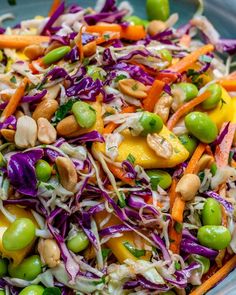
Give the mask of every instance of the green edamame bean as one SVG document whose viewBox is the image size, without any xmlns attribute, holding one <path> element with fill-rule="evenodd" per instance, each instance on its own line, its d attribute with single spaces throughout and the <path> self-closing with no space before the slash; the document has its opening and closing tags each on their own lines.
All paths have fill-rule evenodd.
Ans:
<svg viewBox="0 0 236 295">
<path fill-rule="evenodd" d="M 222 221 L 222 216 L 220 204 L 214 199 L 212 198 L 208 198 L 205 203 L 202 212 L 202 219 L 203 225 L 221 225 Z"/>
<path fill-rule="evenodd" d="M 195 150 L 197 146 L 197 139 L 187 134 L 183 134 L 178 137 L 181 142 L 187 150 L 189 152 L 189 156 L 191 156 Z"/>
<path fill-rule="evenodd" d="M 172 182 L 172 180 L 171 176 L 168 172 L 161 170 L 147 170 L 146 172 L 147 174 L 150 178 L 151 186 L 153 190 L 157 190 L 157 189 L 158 184 L 161 188 L 165 189 L 169 188 Z"/>
<path fill-rule="evenodd" d="M 87 237 L 83 231 L 80 231 L 73 237 L 67 241 L 67 246 L 72 252 L 77 253 L 84 250 L 88 247 L 89 243 L 89 241 Z"/>
<path fill-rule="evenodd" d="M 36 164 L 35 168 L 36 176 L 39 181 L 46 182 L 50 179 L 52 171 L 52 167 L 49 164 L 49 163 L 44 160 L 39 160 Z"/>
<path fill-rule="evenodd" d="M 37 255 L 33 255 L 23 260 L 19 265 L 15 266 L 14 267 L 12 263 L 9 264 L 8 269 L 9 275 L 14 278 L 17 278 L 26 280 L 31 281 L 35 279 L 41 272 L 41 266 L 42 268 L 40 257 Z"/>
<path fill-rule="evenodd" d="M 201 103 L 201 107 L 205 110 L 209 110 L 215 108 L 217 106 L 221 99 L 222 93 L 222 89 L 220 85 L 218 84 L 212 84 L 206 89 L 211 92 L 211 96 L 203 102 Z"/>
<path fill-rule="evenodd" d="M 5 295 L 6 294 L 4 290 L 0 290 L 0 295 Z"/>
<path fill-rule="evenodd" d="M 168 61 L 170 65 L 172 62 L 172 56 L 170 51 L 166 49 L 163 49 L 159 51 L 160 54 L 163 60 Z"/>
<path fill-rule="evenodd" d="M 143 25 L 145 27 L 147 26 L 149 22 L 146 20 L 140 18 L 137 16 L 133 15 L 131 16 L 127 16 L 123 19 L 126 21 L 132 24 L 133 25 Z"/>
<path fill-rule="evenodd" d="M 163 127 L 163 122 L 161 118 L 161 117 L 156 114 L 149 112 L 145 111 L 142 115 L 139 121 L 139 122 L 143 128 L 143 130 L 140 135 L 145 136 L 150 133 L 156 133 L 160 132 Z"/>
<path fill-rule="evenodd" d="M 210 171 L 213 176 L 215 176 L 215 175 L 217 171 L 217 167 L 216 163 L 213 163 L 210 168 Z"/>
<path fill-rule="evenodd" d="M 181 88 L 182 92 L 183 91 L 185 95 L 185 101 L 187 101 L 187 102 L 191 100 L 197 96 L 198 94 L 198 88 L 196 87 L 197 86 L 191 83 L 183 82 L 178 84 L 175 86 Z"/>
<path fill-rule="evenodd" d="M 210 260 L 207 258 L 203 256 L 195 254 L 194 256 L 193 254 L 193 259 L 198 262 L 202 265 L 203 274 L 207 273 L 210 267 Z"/>
<path fill-rule="evenodd" d="M 68 46 L 63 46 L 56 48 L 51 51 L 44 56 L 43 59 L 43 63 L 46 65 L 48 65 L 58 61 L 63 58 L 66 54 L 70 52 L 71 48 Z"/>
<path fill-rule="evenodd" d="M 75 117 L 78 124 L 83 128 L 89 128 L 93 126 L 95 124 L 96 120 L 96 111 L 87 103 L 81 101 L 77 101 L 79 102 L 74 103 L 72 107 L 72 111 Z"/>
<path fill-rule="evenodd" d="M 18 218 L 11 224 L 10 225 L 4 233 L 2 239 L 3 246 L 5 250 L 10 251 L 15 251 L 20 250 L 26 247 L 27 246 L 34 240 L 35 236 L 35 226 L 33 222 L 30 219 L 26 218 Z"/>
<path fill-rule="evenodd" d="M 45 289 L 41 286 L 39 285 L 31 285 L 29 286 L 24 288 L 19 294 L 20 295 L 42 295 Z"/>
<path fill-rule="evenodd" d="M 8 260 L 4 258 L 1 258 L 0 261 L 0 278 L 1 278 L 7 274 L 8 262 Z"/>
<path fill-rule="evenodd" d="M 229 231 L 226 227 L 219 225 L 206 225 L 201 227 L 200 227 L 198 231 L 197 237 L 200 243 L 204 246 L 217 250 L 221 250 L 226 248 L 229 244 L 231 240 L 231 235 Z"/>
<path fill-rule="evenodd" d="M 202 142 L 206 143 L 210 143 L 212 142 L 217 138 L 218 130 L 216 125 L 207 114 L 200 112 L 190 112 L 185 118 L 185 125 L 189 132 Z"/>
<path fill-rule="evenodd" d="M 169 16 L 169 1 L 167 0 L 147 0 L 146 3 L 146 8 L 148 19 L 149 20 L 159 20 L 166 21 Z"/>
</svg>

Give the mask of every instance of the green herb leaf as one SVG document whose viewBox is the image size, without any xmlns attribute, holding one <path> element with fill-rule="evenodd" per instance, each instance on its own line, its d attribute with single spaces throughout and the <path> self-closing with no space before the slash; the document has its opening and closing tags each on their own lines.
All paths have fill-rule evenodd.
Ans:
<svg viewBox="0 0 236 295">
<path fill-rule="evenodd" d="M 103 36 L 106 41 L 108 41 L 110 39 L 110 35 L 108 34 L 104 34 Z"/>
<path fill-rule="evenodd" d="M 126 206 L 126 198 L 124 193 L 123 192 L 119 192 L 119 198 L 118 203 L 121 208 L 127 207 Z"/>
<path fill-rule="evenodd" d="M 88 65 L 90 61 L 89 58 L 84 58 L 83 63 L 84 66 L 87 66 Z"/>
<path fill-rule="evenodd" d="M 127 156 L 127 159 L 126 160 L 130 162 L 132 164 L 134 164 L 136 159 L 135 158 L 131 153 Z"/>
<path fill-rule="evenodd" d="M 61 121 L 61 120 L 65 118 L 68 113 L 72 108 L 73 104 L 74 104 L 75 100 L 69 100 L 68 102 L 60 106 L 58 110 L 56 111 L 55 116 L 52 121 L 53 123 L 57 123 Z"/>
<path fill-rule="evenodd" d="M 198 175 L 200 179 L 201 183 L 202 182 L 205 176 L 205 175 L 204 171 L 200 171 L 202 172 L 198 173 Z"/>
<path fill-rule="evenodd" d="M 132 86 L 132 90 L 135 91 L 138 89 L 138 84 L 137 83 Z"/>
<path fill-rule="evenodd" d="M 114 81 L 117 82 L 119 81 L 127 78 L 127 76 L 123 74 L 121 74 L 117 76 L 116 77 Z"/>
<path fill-rule="evenodd" d="M 111 252 L 111 249 L 107 248 L 103 248 L 102 251 L 102 255 L 104 261 L 110 254 Z"/>
<path fill-rule="evenodd" d="M 46 288 L 43 293 L 42 295 L 61 295 L 61 290 L 57 287 L 48 287 L 50 288 Z"/>
<path fill-rule="evenodd" d="M 174 225 L 174 227 L 177 233 L 181 233 L 183 228 L 183 225 L 180 223 L 176 222 Z"/>
<path fill-rule="evenodd" d="M 220 103 L 221 101 L 221 105 L 220 109 L 222 109 L 223 105 L 227 103 L 225 101 L 222 97 L 221 99 Z"/>
<path fill-rule="evenodd" d="M 143 248 L 142 250 L 134 248 L 135 247 L 128 242 L 124 242 L 123 244 L 126 249 L 134 256 L 137 258 L 139 258 L 145 255 L 146 253 L 146 252 Z"/>
<path fill-rule="evenodd" d="M 180 270 L 181 268 L 181 264 L 177 262 L 175 262 L 175 268 L 176 270 Z"/>
<path fill-rule="evenodd" d="M 17 82 L 16 77 L 14 76 L 12 76 L 10 80 L 12 83 L 16 84 Z"/>
</svg>

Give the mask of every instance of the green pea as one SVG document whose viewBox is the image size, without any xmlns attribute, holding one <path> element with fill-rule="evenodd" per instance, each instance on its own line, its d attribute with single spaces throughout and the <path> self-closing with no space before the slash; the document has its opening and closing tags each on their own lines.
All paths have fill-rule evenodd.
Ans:
<svg viewBox="0 0 236 295">
<path fill-rule="evenodd" d="M 216 163 L 213 163 L 210 168 L 210 171 L 213 176 L 215 176 L 215 175 L 217 171 L 217 167 Z"/>
<path fill-rule="evenodd" d="M 141 125 L 143 128 L 143 130 L 140 135 L 145 136 L 150 133 L 156 133 L 160 132 L 163 127 L 163 122 L 161 118 L 161 117 L 156 114 L 150 112 L 144 111 L 139 121 Z"/>
<path fill-rule="evenodd" d="M 202 219 L 203 225 L 221 225 L 222 221 L 222 217 L 221 208 L 220 204 L 214 199 L 212 198 L 208 198 L 205 203 L 202 212 Z"/>
<path fill-rule="evenodd" d="M 218 130 L 216 125 L 207 114 L 200 112 L 190 112 L 185 118 L 185 125 L 189 132 L 202 142 L 206 143 L 210 143 L 214 141 L 217 137 L 218 133 Z"/>
<path fill-rule="evenodd" d="M 201 107 L 205 110 L 209 110 L 215 108 L 217 106 L 221 99 L 222 93 L 222 89 L 220 85 L 218 84 L 212 84 L 206 89 L 209 90 L 211 92 L 211 96 L 205 100 L 205 101 L 201 103 Z"/>
<path fill-rule="evenodd" d="M 34 280 L 41 272 L 41 266 L 42 268 L 40 257 L 37 255 L 33 255 L 23 260 L 19 265 L 15 266 L 11 263 L 9 264 L 8 269 L 9 275 L 13 278 L 17 278 L 30 281 Z"/>
<path fill-rule="evenodd" d="M 18 218 L 11 224 L 10 225 L 4 233 L 2 239 L 3 246 L 5 250 L 10 251 L 15 251 L 20 250 L 26 247 L 27 246 L 34 240 L 35 236 L 35 226 L 33 222 L 28 218 Z"/>
<path fill-rule="evenodd" d="M 44 288 L 42 286 L 38 285 L 31 285 L 29 286 L 24 288 L 19 294 L 20 295 L 42 295 L 44 292 Z"/>
<path fill-rule="evenodd" d="M 1 258 L 0 261 L 0 278 L 5 277 L 3 276 L 7 275 L 8 261 L 6 258 Z"/>
<path fill-rule="evenodd" d="M 72 111 L 75 117 L 78 124 L 83 128 L 89 128 L 93 126 L 95 124 L 96 120 L 96 112 L 88 103 L 80 101 L 77 102 L 72 105 Z"/>
<path fill-rule="evenodd" d="M 140 18 L 137 16 L 133 15 L 131 16 L 127 16 L 123 19 L 128 22 L 129 22 L 133 25 L 143 25 L 145 27 L 147 26 L 149 22 L 146 20 Z"/>
<path fill-rule="evenodd" d="M 80 252 L 84 250 L 88 247 L 89 243 L 89 241 L 87 237 L 83 231 L 79 231 L 77 234 L 67 241 L 67 246 L 72 252 L 76 253 Z"/>
<path fill-rule="evenodd" d="M 104 80 L 104 78 L 101 73 L 101 71 L 102 69 L 96 66 L 92 65 L 91 66 L 87 66 L 87 75 L 88 75 L 94 80 L 98 80 L 96 79 L 103 80 Z"/>
<path fill-rule="evenodd" d="M 185 95 L 185 101 L 189 101 L 196 97 L 198 94 L 198 88 L 196 87 L 197 86 L 191 83 L 183 82 L 178 84 L 175 86 L 181 88 L 182 92 L 183 91 Z"/>
<path fill-rule="evenodd" d="M 36 176 L 39 181 L 46 182 L 50 179 L 52 172 L 52 168 L 49 164 L 49 163 L 44 160 L 39 160 L 36 164 L 35 168 Z"/>
<path fill-rule="evenodd" d="M 204 274 L 208 272 L 210 268 L 210 260 L 207 258 L 203 256 L 195 254 L 194 256 L 193 254 L 193 259 L 198 262 L 202 265 L 203 273 Z"/>
<path fill-rule="evenodd" d="M 198 142 L 197 139 L 187 134 L 183 134 L 178 137 L 181 142 L 187 150 L 189 152 L 189 156 L 191 156 L 195 150 L 197 146 Z"/>
<path fill-rule="evenodd" d="M 47 65 L 54 63 L 58 61 L 63 58 L 66 54 L 70 52 L 71 48 L 72 47 L 66 46 L 62 46 L 55 49 L 54 49 L 48 53 L 43 57 L 43 63 Z"/>
<path fill-rule="evenodd" d="M 157 52 L 160 53 L 162 59 L 169 62 L 170 65 L 172 62 L 172 56 L 170 51 L 166 49 L 163 49 Z"/>
<path fill-rule="evenodd" d="M 169 1 L 167 0 L 147 0 L 146 3 L 146 8 L 148 19 L 149 20 L 159 20 L 166 21 L 169 16 Z"/>
<path fill-rule="evenodd" d="M 204 246 L 217 250 L 221 250 L 226 248 L 229 244 L 231 240 L 231 235 L 229 231 L 226 227 L 219 225 L 206 225 L 201 227 L 200 227 L 198 231 L 197 237 L 200 243 Z"/>
<path fill-rule="evenodd" d="M 159 185 L 162 189 L 166 189 L 169 188 L 172 182 L 172 180 L 171 176 L 168 172 L 161 170 L 147 170 L 146 172 L 150 179 L 152 190 L 157 190 L 157 186 Z"/>
</svg>

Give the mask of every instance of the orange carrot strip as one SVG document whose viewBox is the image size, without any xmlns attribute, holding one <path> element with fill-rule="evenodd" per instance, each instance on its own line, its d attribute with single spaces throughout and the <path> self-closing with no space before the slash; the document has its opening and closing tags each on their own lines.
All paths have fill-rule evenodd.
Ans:
<svg viewBox="0 0 236 295">
<path fill-rule="evenodd" d="M 110 122 L 109 125 L 108 123 L 104 129 L 103 134 L 108 134 L 112 133 L 114 129 L 119 125 L 113 122 Z M 134 113 L 136 110 L 137 109 L 133 106 L 128 106 L 124 108 L 123 108 L 121 112 L 122 113 Z"/>
<path fill-rule="evenodd" d="M 236 129 L 236 124 L 232 123 L 230 123 L 228 129 L 228 131 L 224 138 L 224 139 L 220 144 L 216 146 L 215 157 L 217 166 L 220 167 L 224 167 L 228 165 L 228 162 L 230 150 L 232 145 Z M 227 123 L 224 123 L 221 129 L 221 133 L 225 127 Z"/>
<path fill-rule="evenodd" d="M 24 78 L 21 82 L 19 86 L 16 90 L 15 92 L 10 99 L 9 102 L 6 107 L 3 111 L 1 115 L 1 121 L 3 121 L 10 116 L 15 113 L 17 107 L 20 101 L 24 94 L 25 90 L 26 87 L 28 82 L 28 78 Z"/>
<path fill-rule="evenodd" d="M 4 35 L 0 34 L 0 48 L 4 48 L 21 49 L 25 47 L 30 45 L 39 44 L 50 41 L 50 39 L 48 36 L 30 35 Z"/>
<path fill-rule="evenodd" d="M 120 39 L 120 33 L 118 32 L 114 32 L 107 34 L 103 34 L 103 35 L 99 37 L 95 40 L 97 45 L 102 44 L 102 43 L 111 41 L 116 39 Z"/>
<path fill-rule="evenodd" d="M 109 169 L 113 174 L 115 177 L 121 180 L 126 183 L 131 184 L 129 185 L 134 185 L 134 180 L 127 177 L 125 177 L 125 173 L 124 172 L 121 168 L 117 167 L 114 165 L 113 164 L 107 163 L 107 165 Z"/>
<path fill-rule="evenodd" d="M 168 84 L 174 82 L 176 79 L 177 81 L 178 75 L 176 73 L 168 72 L 159 72 L 156 77 L 156 79 L 160 80 Z"/>
<path fill-rule="evenodd" d="M 165 83 L 159 80 L 155 80 L 151 87 L 151 88 L 149 91 L 147 98 L 146 97 L 143 101 L 143 108 L 147 111 L 148 111 L 152 112 L 155 106 L 155 105 L 159 98 L 163 90 Z"/>
<path fill-rule="evenodd" d="M 191 40 L 191 36 L 187 34 L 184 34 L 180 39 L 179 44 L 188 48 L 190 46 Z"/>
<path fill-rule="evenodd" d="M 222 87 L 223 87 L 228 91 L 236 91 L 236 80 L 221 80 L 220 83 Z"/>
<path fill-rule="evenodd" d="M 197 61 L 200 56 L 205 54 L 214 50 L 214 46 L 211 44 L 209 44 L 199 48 L 193 52 L 183 58 L 175 64 L 169 67 L 168 70 L 175 72 L 181 73 L 187 70 L 191 65 Z"/>
<path fill-rule="evenodd" d="M 61 1 L 59 0 L 53 0 L 53 2 L 49 11 L 48 15 L 49 17 L 52 16 L 52 15 L 56 10 L 60 4 Z"/>
<path fill-rule="evenodd" d="M 86 32 L 93 33 L 98 33 L 102 34 L 106 32 L 119 32 L 120 34 L 121 30 L 121 26 L 117 24 L 105 24 L 107 25 L 103 24 L 105 25 L 99 25 L 87 26 L 86 28 Z"/>
<path fill-rule="evenodd" d="M 236 255 L 234 255 L 229 261 L 225 263 L 225 265 L 221 268 L 207 280 L 198 287 L 192 292 L 191 291 L 190 295 L 202 295 L 206 294 L 206 292 L 216 285 L 216 284 L 228 275 L 236 266 Z"/>
<path fill-rule="evenodd" d="M 174 253 L 179 254 L 180 250 L 180 243 L 182 238 L 182 234 L 180 231 L 180 233 L 175 230 L 174 225 L 175 224 L 172 224 L 170 230 L 169 229 L 170 246 L 170 250 Z"/>
<path fill-rule="evenodd" d="M 180 119 L 182 117 L 192 109 L 210 97 L 211 93 L 209 91 L 205 91 L 205 92 L 195 98 L 182 106 L 174 113 L 168 121 L 167 124 L 168 129 L 171 130 L 172 130 Z"/>
<path fill-rule="evenodd" d="M 133 60 L 129 61 L 130 64 L 136 65 L 140 67 L 142 69 L 147 73 L 153 76 L 156 76 L 157 73 L 158 72 L 152 69 L 147 68 L 146 66 L 135 61 L 131 61 Z"/>
<path fill-rule="evenodd" d="M 126 28 L 122 28 L 121 31 L 121 38 L 127 39 L 128 40 L 137 41 L 142 39 L 145 38 L 146 34 L 146 32 L 143 26 L 141 25 L 131 25 Z"/>
<path fill-rule="evenodd" d="M 205 150 L 206 146 L 205 144 L 201 143 L 200 143 L 194 152 L 185 170 L 184 174 L 195 173 L 195 172 L 197 165 L 198 162 Z M 173 219 L 174 220 L 180 223 L 184 222 L 183 221 L 183 214 L 185 207 L 185 202 L 181 199 L 180 194 L 176 193 L 172 210 L 171 214 Z"/>
<path fill-rule="evenodd" d="M 176 193 L 175 191 L 177 183 L 176 179 L 174 178 L 172 181 L 172 183 L 169 191 L 170 205 L 170 213 L 172 210 L 175 198 Z"/>
<path fill-rule="evenodd" d="M 74 40 L 79 52 L 80 60 L 81 61 L 83 60 L 84 56 L 82 41 L 82 33 L 83 27 L 82 25 L 79 31 Z"/>
</svg>

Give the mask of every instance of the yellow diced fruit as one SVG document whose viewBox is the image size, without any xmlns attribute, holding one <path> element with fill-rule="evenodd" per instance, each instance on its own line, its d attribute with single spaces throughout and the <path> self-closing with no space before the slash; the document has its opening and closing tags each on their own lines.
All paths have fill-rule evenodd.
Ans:
<svg viewBox="0 0 236 295">
<path fill-rule="evenodd" d="M 146 169 L 157 168 L 167 168 L 174 167 L 188 159 L 189 153 L 181 143 L 177 137 L 170 131 L 164 126 L 159 135 L 168 140 L 172 144 L 173 150 L 173 154 L 169 159 L 165 159 L 158 156 L 156 154 L 148 145 L 146 141 L 146 137 L 137 136 L 133 136 L 128 132 L 123 133 L 124 138 L 118 149 L 118 155 L 116 159 L 117 162 L 121 162 L 127 159 L 128 155 L 131 153 L 135 158 L 135 164 L 139 165 Z M 105 144 L 101 143 L 95 143 L 95 149 L 104 153 L 105 153 Z"/>
<path fill-rule="evenodd" d="M 111 238 L 106 242 L 107 247 L 109 248 L 120 263 L 122 263 L 127 259 L 137 260 L 139 259 L 146 260 L 150 260 L 151 255 L 151 251 L 146 251 L 145 255 L 139 258 L 135 257 L 124 245 L 125 242 L 128 242 L 136 248 L 135 244 L 134 246 L 134 241 L 137 240 L 137 234 L 134 232 L 124 232 L 122 236 L 121 237 L 117 237 Z M 112 216 L 109 221 L 108 221 L 104 227 L 104 228 L 116 225 L 120 225 L 121 221 L 116 217 Z M 107 217 L 107 213 L 105 212 L 99 212 L 101 213 L 97 213 L 95 218 L 98 223 L 105 219 Z M 141 241 L 143 241 L 143 245 L 148 243 L 141 238 Z"/>
<path fill-rule="evenodd" d="M 222 99 L 218 104 L 218 106 L 214 109 L 208 112 L 209 117 L 215 122 L 219 130 L 224 122 L 228 122 L 232 120 L 233 120 L 234 114 L 234 104 L 233 100 L 229 95 L 227 91 L 222 87 Z M 235 115 L 235 119 L 236 121 L 236 117 Z"/>
<path fill-rule="evenodd" d="M 6 217 L 0 211 L 0 252 L 2 256 L 13 260 L 14 265 L 19 265 L 22 261 L 27 255 L 31 250 L 34 244 L 34 242 L 33 242 L 28 246 L 21 250 L 15 251 L 8 251 L 3 248 L 2 241 L 2 237 L 5 231 L 8 227 L 10 223 Z M 23 217 L 31 219 L 37 228 L 38 225 L 30 211 L 22 208 L 15 205 L 8 205 L 4 207 L 13 215 L 17 217 L 15 218 L 21 218 Z"/>
</svg>

